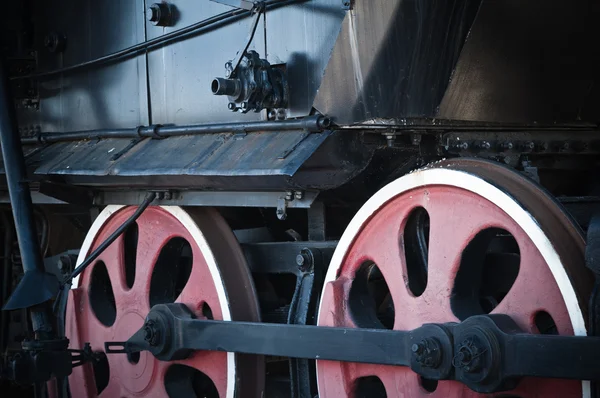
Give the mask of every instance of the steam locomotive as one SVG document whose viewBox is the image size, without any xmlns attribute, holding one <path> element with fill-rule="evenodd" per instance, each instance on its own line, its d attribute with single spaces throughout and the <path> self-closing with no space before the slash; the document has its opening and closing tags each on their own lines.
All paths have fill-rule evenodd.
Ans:
<svg viewBox="0 0 600 398">
<path fill-rule="evenodd" d="M 3 166 L 0 172 L 1 258 L 0 378 L 2 397 L 201 397 L 205 398 L 600 397 L 600 188 L 597 177 L 600 163 L 599 2 L 590 0 L 188 0 L 149 1 L 27 0 L 3 4 L 0 127 Z"/>
</svg>

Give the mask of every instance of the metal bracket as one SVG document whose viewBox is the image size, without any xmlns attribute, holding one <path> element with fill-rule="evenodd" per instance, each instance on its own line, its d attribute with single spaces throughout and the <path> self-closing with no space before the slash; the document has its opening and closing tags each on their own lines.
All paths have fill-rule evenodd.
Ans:
<svg viewBox="0 0 600 398">
<path fill-rule="evenodd" d="M 261 15 L 265 12 L 265 7 L 264 3 L 260 2 L 260 3 L 253 4 L 252 10 L 255 14 L 251 24 L 251 27 L 244 46 L 236 55 L 233 61 L 227 62 L 225 66 L 226 72 L 226 77 L 229 78 L 235 77 L 237 70 L 242 59 L 246 53 L 251 44 L 257 29 Z M 228 1 L 226 0 L 221 0 L 218 2 L 224 1 Z M 242 0 L 235 0 L 238 1 L 244 1 Z"/>
<path fill-rule="evenodd" d="M 255 7 L 255 3 L 251 1 L 245 0 L 211 0 L 211 1 L 229 6 L 240 9 L 251 10 Z"/>
<path fill-rule="evenodd" d="M 286 219 L 287 217 L 287 207 L 288 205 L 286 197 L 280 197 L 277 201 L 277 205 L 276 212 L 277 218 L 282 221 Z"/>
</svg>

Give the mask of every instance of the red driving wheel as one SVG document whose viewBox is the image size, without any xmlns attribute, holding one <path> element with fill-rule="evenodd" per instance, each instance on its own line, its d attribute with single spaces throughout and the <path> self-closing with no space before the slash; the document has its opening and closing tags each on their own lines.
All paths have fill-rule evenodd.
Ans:
<svg viewBox="0 0 600 398">
<path fill-rule="evenodd" d="M 347 228 L 334 254 L 322 294 L 318 324 L 324 326 L 386 328 L 409 331 L 426 323 L 458 322 L 472 315 L 491 313 L 509 314 L 527 333 L 550 333 L 568 335 L 586 335 L 586 302 L 592 284 L 584 264 L 584 240 L 579 230 L 549 195 L 519 174 L 495 163 L 475 160 L 443 161 L 407 175 L 386 186 L 365 204 Z M 365 364 L 317 361 L 319 398 L 357 397 L 508 397 L 515 398 L 546 397 L 581 397 L 590 394 L 587 382 L 568 380 L 526 378 L 512 391 L 495 394 L 479 394 L 456 382 L 423 379 L 408 368 Z"/>
<path fill-rule="evenodd" d="M 93 264 L 81 274 L 70 293 L 67 309 L 66 332 L 72 347 L 78 348 L 88 341 L 95 352 L 104 352 L 104 343 L 110 341 L 125 341 L 143 325 L 144 318 L 152 306 L 159 303 L 178 302 L 184 303 L 200 318 L 222 320 L 259 321 L 259 313 L 253 283 L 242 252 L 233 234 L 221 216 L 212 209 L 196 209 L 188 212 L 179 207 L 149 207 L 123 235 L 107 248 Z M 195 396 L 211 398 L 224 397 L 260 397 L 264 388 L 264 364 L 261 357 L 239 355 L 221 352 L 197 352 L 185 360 L 166 362 L 157 361 L 148 351 L 133 355 L 111 354 L 94 364 L 75 368 L 68 381 L 72 397 L 168 397 Z M 110 206 L 103 211 L 95 222 L 85 241 L 79 259 L 79 263 L 99 244 L 103 241 L 133 213 L 134 207 Z"/>
</svg>

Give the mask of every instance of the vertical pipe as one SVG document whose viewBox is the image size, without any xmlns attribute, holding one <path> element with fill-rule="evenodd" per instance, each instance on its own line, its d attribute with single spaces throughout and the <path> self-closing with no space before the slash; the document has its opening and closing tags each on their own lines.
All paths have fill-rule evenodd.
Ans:
<svg viewBox="0 0 600 398">
<path fill-rule="evenodd" d="M 2 270 L 2 287 L 0 301 L 3 307 L 9 297 L 12 285 L 12 267 L 11 254 L 13 242 L 13 227 L 4 211 L 0 211 L 0 218 L 4 227 L 4 240 Z M 4 354 L 8 344 L 9 324 L 9 313 L 6 311 L 0 311 L 0 355 Z"/>
<path fill-rule="evenodd" d="M 45 273 L 35 227 L 33 205 L 26 175 L 25 160 L 18 133 L 14 106 L 8 83 L 7 72 L 3 59 L 0 59 L 0 140 L 5 171 L 16 233 L 19 245 L 24 272 Z M 32 309 L 32 321 L 35 332 L 51 330 L 48 320 L 45 314 L 45 309 Z"/>
</svg>

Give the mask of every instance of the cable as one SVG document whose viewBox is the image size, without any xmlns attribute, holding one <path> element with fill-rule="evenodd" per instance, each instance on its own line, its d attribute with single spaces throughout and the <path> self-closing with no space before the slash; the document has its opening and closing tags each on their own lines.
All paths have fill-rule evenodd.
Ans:
<svg viewBox="0 0 600 398">
<path fill-rule="evenodd" d="M 131 56 L 153 49 L 169 42 L 177 40 L 188 35 L 219 26 L 219 24 L 225 24 L 233 22 L 241 18 L 251 15 L 251 11 L 243 9 L 234 9 L 203 20 L 184 28 L 169 33 L 153 39 L 143 42 L 104 56 L 77 64 L 54 70 L 42 72 L 19 76 L 14 76 L 9 80 L 36 79 L 46 79 L 63 74 L 70 73 L 125 59 Z M 285 1 L 275 0 L 269 0 L 264 3 L 266 8 L 276 8 L 299 2 L 309 1 L 307 0 L 289 0 Z"/>
<path fill-rule="evenodd" d="M 149 192 L 146 196 L 143 202 L 129 218 L 91 253 L 80 265 L 76 267 L 73 271 L 62 283 L 53 305 L 53 311 L 56 317 L 58 326 L 59 336 L 64 337 L 64 326 L 67 300 L 68 296 L 64 292 L 70 289 L 72 280 L 82 272 L 111 244 L 134 222 L 138 219 L 141 215 L 154 200 L 157 195 L 155 192 Z"/>
<path fill-rule="evenodd" d="M 155 192 L 149 192 L 146 196 L 143 202 L 136 210 L 132 216 L 128 219 L 104 241 L 77 267 L 72 272 L 65 282 L 70 281 L 76 277 L 87 267 L 111 244 L 134 222 L 138 219 L 145 209 L 153 202 L 157 195 Z"/>
</svg>

